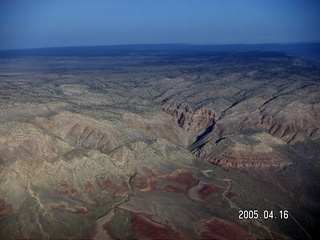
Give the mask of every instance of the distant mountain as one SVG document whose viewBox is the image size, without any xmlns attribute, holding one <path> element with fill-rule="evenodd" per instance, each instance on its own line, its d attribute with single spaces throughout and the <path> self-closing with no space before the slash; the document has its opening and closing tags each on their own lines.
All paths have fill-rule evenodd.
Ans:
<svg viewBox="0 0 320 240">
<path fill-rule="evenodd" d="M 181 44 L 147 44 L 125 45 L 94 46 L 57 47 L 13 50 L 4 50 L 0 51 L 0 56 L 54 56 L 95 56 L 124 55 L 139 51 L 147 52 L 162 51 L 160 52 L 182 51 L 209 52 L 216 51 L 227 52 L 231 51 L 233 52 L 256 51 L 279 52 L 285 53 L 294 56 L 313 61 L 320 62 L 320 43 L 299 43 L 295 44 L 227 44 L 205 45 Z"/>
</svg>

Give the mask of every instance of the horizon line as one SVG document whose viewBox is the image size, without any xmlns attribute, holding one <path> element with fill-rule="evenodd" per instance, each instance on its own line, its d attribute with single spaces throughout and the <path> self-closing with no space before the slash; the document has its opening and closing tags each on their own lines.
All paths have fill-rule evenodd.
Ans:
<svg viewBox="0 0 320 240">
<path fill-rule="evenodd" d="M 308 41 L 304 42 L 293 42 L 283 43 L 279 42 L 267 43 L 144 43 L 122 44 L 118 44 L 96 45 L 74 45 L 54 46 L 40 47 L 20 48 L 16 48 L 0 49 L 0 51 L 7 51 L 28 50 L 52 49 L 63 48 L 67 48 L 88 47 L 121 47 L 126 47 L 131 46 L 129 47 L 140 46 L 175 46 L 173 45 L 182 46 L 242 46 L 275 45 L 292 45 L 313 44 L 320 44 L 320 41 Z"/>
</svg>

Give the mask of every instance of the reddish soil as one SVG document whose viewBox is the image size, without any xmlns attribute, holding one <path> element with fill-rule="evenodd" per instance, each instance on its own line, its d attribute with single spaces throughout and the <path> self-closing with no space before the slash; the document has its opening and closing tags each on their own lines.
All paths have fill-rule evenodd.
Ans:
<svg viewBox="0 0 320 240">
<path fill-rule="evenodd" d="M 164 188 L 160 188 L 162 189 L 169 192 L 183 193 L 186 191 L 180 187 L 177 187 L 170 184 L 166 185 Z"/>
<path fill-rule="evenodd" d="M 98 208 L 100 205 L 101 204 L 97 201 L 92 201 L 94 202 L 89 202 L 90 205 L 96 208 Z"/>
<path fill-rule="evenodd" d="M 230 223 L 221 219 L 215 218 L 211 218 L 213 219 L 203 222 L 204 227 L 204 231 L 203 231 L 199 234 L 199 238 L 204 239 L 219 239 L 224 240 L 231 239 L 235 240 L 239 239 L 256 239 L 256 237 L 252 236 L 248 236 L 248 232 L 236 224 Z"/>
<path fill-rule="evenodd" d="M 108 236 L 112 239 L 118 239 L 113 233 L 111 230 L 111 229 L 110 225 L 112 221 L 114 216 L 114 211 L 113 214 L 110 219 L 109 219 L 102 225 L 103 229 L 107 232 Z"/>
<path fill-rule="evenodd" d="M 103 190 L 114 190 L 113 196 L 115 196 L 116 197 L 125 195 L 128 191 L 126 187 L 124 185 L 118 184 L 112 180 L 110 176 L 109 175 L 106 179 L 102 177 L 97 178 L 97 183 L 100 189 Z"/>
<path fill-rule="evenodd" d="M 175 181 L 182 185 L 184 185 L 188 188 L 189 188 L 193 186 L 197 183 L 197 180 L 193 175 L 191 171 L 183 169 L 181 170 L 179 169 L 168 176 L 168 180 Z"/>
<path fill-rule="evenodd" d="M 88 238 L 88 240 L 94 239 L 95 235 L 96 237 L 98 225 L 97 222 L 94 222 L 90 228 L 90 232 Z"/>
<path fill-rule="evenodd" d="M 87 214 L 88 213 L 88 209 L 85 207 L 84 207 L 78 206 L 80 207 L 75 207 L 75 210 L 71 212 L 78 214 Z"/>
<path fill-rule="evenodd" d="M 95 191 L 95 187 L 94 186 L 91 182 L 87 181 L 85 184 L 85 188 L 86 190 L 85 191 L 86 195 L 90 195 Z"/>
<path fill-rule="evenodd" d="M 227 198 L 231 200 L 235 198 L 236 194 L 237 193 L 230 192 L 229 191 L 226 195 Z"/>
<path fill-rule="evenodd" d="M 176 232 L 175 232 L 168 226 L 158 223 L 154 222 L 151 220 L 139 214 L 138 214 L 133 217 L 131 222 L 132 224 L 132 231 L 138 238 L 143 239 L 190 239 L 180 233 Z"/>
<path fill-rule="evenodd" d="M 153 173 L 154 174 L 149 174 L 149 173 L 144 176 L 137 174 L 131 178 L 130 183 L 133 188 L 143 192 L 150 191 L 155 189 L 159 189 L 168 191 L 173 192 L 185 192 L 189 188 L 193 186 L 197 183 L 197 179 L 193 175 L 191 171 L 184 169 L 178 169 L 170 174 L 164 175 L 157 174 Z M 147 175 L 151 175 L 150 177 Z"/>
<path fill-rule="evenodd" d="M 204 198 L 221 191 L 222 190 L 224 190 L 220 187 L 216 186 L 212 184 L 206 183 L 201 183 L 201 187 L 198 191 L 198 193 L 203 200 Z"/>
<path fill-rule="evenodd" d="M 59 192 L 61 194 L 69 196 L 75 196 L 78 192 L 73 186 L 66 181 L 65 180 L 61 180 L 59 184 L 60 188 L 61 188 Z"/>
<path fill-rule="evenodd" d="M 148 178 L 139 174 L 135 174 L 130 180 L 129 182 L 133 189 L 144 189 L 148 187 L 147 179 Z"/>
<path fill-rule="evenodd" d="M 4 199 L 0 198 L 0 216 L 2 217 L 10 214 L 13 213 L 13 209 L 12 204 L 6 203 Z"/>
</svg>

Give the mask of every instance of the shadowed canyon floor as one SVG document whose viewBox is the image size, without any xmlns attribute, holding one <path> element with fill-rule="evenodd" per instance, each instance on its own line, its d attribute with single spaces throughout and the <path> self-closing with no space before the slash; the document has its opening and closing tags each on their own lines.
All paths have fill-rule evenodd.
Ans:
<svg viewBox="0 0 320 240">
<path fill-rule="evenodd" d="M 0 57 L 0 238 L 49 239 L 81 238 L 94 239 L 315 239 L 320 221 L 320 178 L 320 67 L 311 63 L 279 53 L 247 52 L 239 53 L 199 52 L 149 52 L 138 51 L 104 56 L 44 56 Z M 241 211 L 259 210 L 258 218 L 239 219 Z M 264 211 L 273 212 L 273 218 L 268 214 L 264 220 Z"/>
</svg>

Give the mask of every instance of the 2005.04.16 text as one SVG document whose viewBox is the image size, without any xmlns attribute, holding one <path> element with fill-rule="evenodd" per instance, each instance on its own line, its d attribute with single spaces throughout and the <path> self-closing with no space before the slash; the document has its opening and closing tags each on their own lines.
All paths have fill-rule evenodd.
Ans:
<svg viewBox="0 0 320 240">
<path fill-rule="evenodd" d="M 278 219 L 276 218 L 283 219 L 287 219 L 289 218 L 289 214 L 288 210 L 281 210 L 277 211 L 271 210 L 264 210 L 262 214 L 258 211 L 260 210 L 239 210 L 239 213 L 238 218 L 242 220 L 251 219 Z"/>
</svg>

